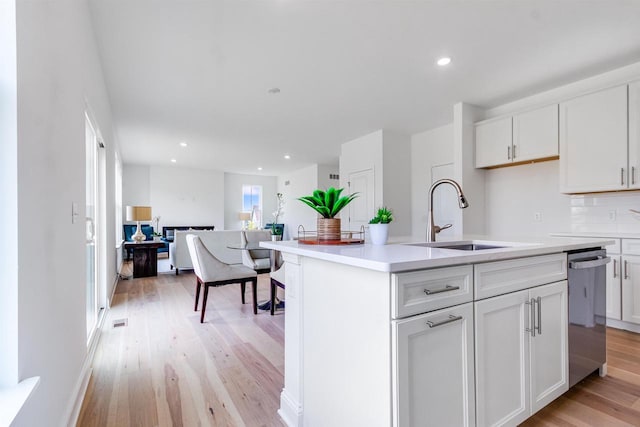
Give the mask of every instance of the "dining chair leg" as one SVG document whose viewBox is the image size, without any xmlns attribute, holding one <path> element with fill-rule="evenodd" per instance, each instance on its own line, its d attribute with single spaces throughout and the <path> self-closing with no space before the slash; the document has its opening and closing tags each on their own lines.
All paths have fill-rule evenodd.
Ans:
<svg viewBox="0 0 640 427">
<path fill-rule="evenodd" d="M 257 315 L 257 278 L 255 278 L 251 280 L 252 288 L 253 310 L 254 315 Z"/>
<path fill-rule="evenodd" d="M 242 281 L 244 282 L 241 282 L 241 298 L 242 304 L 245 304 L 245 298 L 246 282 Z"/>
<path fill-rule="evenodd" d="M 195 302 L 194 311 L 197 311 L 197 309 L 199 298 L 201 287 L 201 283 L 199 279 L 197 277 L 196 279 L 197 284 L 196 291 Z"/>
<path fill-rule="evenodd" d="M 273 317 L 275 311 L 276 297 L 276 285 L 274 279 L 270 279 L 270 296 L 271 302 L 270 313 Z"/>
<path fill-rule="evenodd" d="M 206 309 L 207 300 L 208 296 L 208 292 L 209 286 L 206 284 L 204 284 L 204 292 L 202 305 L 202 309 L 200 322 L 203 323 Z"/>
</svg>

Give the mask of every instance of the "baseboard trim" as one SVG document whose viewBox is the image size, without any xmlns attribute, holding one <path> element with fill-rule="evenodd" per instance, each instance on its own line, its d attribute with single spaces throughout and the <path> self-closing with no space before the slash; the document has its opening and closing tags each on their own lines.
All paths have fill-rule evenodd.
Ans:
<svg viewBox="0 0 640 427">
<path fill-rule="evenodd" d="M 281 405 L 278 414 L 288 427 L 298 427 L 302 426 L 303 419 L 302 418 L 303 413 L 302 411 L 302 407 L 294 401 L 286 390 L 285 388 L 281 393 Z"/>
<path fill-rule="evenodd" d="M 640 325 L 619 320 L 608 318 L 606 320 L 606 325 L 609 327 L 618 328 L 616 329 L 621 329 L 637 333 L 640 333 Z"/>
<path fill-rule="evenodd" d="M 66 419 L 68 420 L 66 426 L 71 427 L 76 426 L 84 400 L 93 368 L 93 362 L 96 350 L 100 340 L 103 326 L 109 308 L 105 308 L 102 312 L 97 328 L 92 338 L 78 379 L 72 395 L 72 399 L 68 406 Z"/>
</svg>

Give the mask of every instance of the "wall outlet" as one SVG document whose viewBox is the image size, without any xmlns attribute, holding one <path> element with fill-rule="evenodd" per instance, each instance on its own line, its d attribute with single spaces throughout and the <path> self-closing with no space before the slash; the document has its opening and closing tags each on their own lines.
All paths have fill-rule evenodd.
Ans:
<svg viewBox="0 0 640 427">
<path fill-rule="evenodd" d="M 534 221 L 539 222 L 543 221 L 542 220 L 542 213 L 540 212 L 535 212 L 534 215 Z"/>
<path fill-rule="evenodd" d="M 617 211 L 616 210 L 613 210 L 609 211 L 609 220 L 613 222 L 617 220 L 616 219 Z"/>
</svg>

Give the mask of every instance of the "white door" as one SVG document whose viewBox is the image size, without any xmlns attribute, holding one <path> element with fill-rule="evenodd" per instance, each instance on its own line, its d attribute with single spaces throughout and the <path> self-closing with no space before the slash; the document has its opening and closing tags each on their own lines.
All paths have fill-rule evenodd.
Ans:
<svg viewBox="0 0 640 427">
<path fill-rule="evenodd" d="M 531 289 L 529 297 L 536 302 L 533 304 L 536 327 L 535 335 L 531 339 L 530 351 L 531 381 L 531 415 L 539 410 L 568 390 L 568 297 L 567 282 L 563 281 Z"/>
<path fill-rule="evenodd" d="M 478 426 L 515 425 L 529 417 L 530 412 L 529 389 L 529 336 L 526 330 L 529 326 L 528 290 L 525 290 L 483 300 L 475 303 L 476 389 L 476 409 Z"/>
<path fill-rule="evenodd" d="M 476 163 L 476 168 L 495 166 L 512 162 L 512 118 L 510 116 L 476 124 L 475 129 Z"/>
<path fill-rule="evenodd" d="M 473 302 L 401 320 L 393 322 L 395 338 L 394 362 L 394 427 L 458 426 L 475 426 L 475 416 L 473 356 Z"/>
<path fill-rule="evenodd" d="M 627 160 L 627 86 L 624 85 L 582 96 L 560 104 L 560 183 L 561 191 L 567 193 L 618 190 L 627 188 L 628 179 Z"/>
<path fill-rule="evenodd" d="M 632 256 L 626 255 L 622 257 L 622 320 L 625 321 L 640 324 L 640 256 Z"/>
<path fill-rule="evenodd" d="M 341 215 L 343 226 L 348 224 L 348 230 L 353 231 L 359 231 L 362 226 L 366 226 L 371 218 L 375 216 L 375 196 L 374 173 L 372 168 L 366 170 L 350 173 L 348 179 L 348 186 L 347 190 L 349 194 L 358 193 L 358 197 L 353 200 L 348 206 L 348 217 L 346 222 L 343 215 Z"/>
<path fill-rule="evenodd" d="M 606 317 L 612 319 L 621 320 L 621 257 L 618 255 L 609 255 L 613 262 L 606 264 Z"/>
<path fill-rule="evenodd" d="M 558 156 L 559 145 L 558 142 L 558 105 L 555 104 L 516 115 L 513 118 L 513 137 L 512 158 L 514 162 L 518 162 L 551 157 Z"/>
<path fill-rule="evenodd" d="M 628 86 L 629 106 L 629 115 L 628 119 L 629 133 L 629 172 L 630 176 L 629 181 L 629 188 L 640 188 L 640 102 L 640 82 L 634 82 Z"/>
<path fill-rule="evenodd" d="M 437 187 L 434 193 L 434 220 L 438 226 L 442 226 L 446 224 L 452 224 L 452 227 L 446 229 L 437 234 L 437 239 L 450 238 L 462 234 L 462 213 L 458 206 L 458 199 L 456 191 L 454 187 L 450 185 L 442 185 Z M 433 166 L 431 172 L 431 184 L 440 179 L 447 178 L 452 179 L 454 175 L 454 168 L 452 162 L 447 164 Z M 425 191 L 425 197 L 427 197 L 427 191 Z"/>
</svg>

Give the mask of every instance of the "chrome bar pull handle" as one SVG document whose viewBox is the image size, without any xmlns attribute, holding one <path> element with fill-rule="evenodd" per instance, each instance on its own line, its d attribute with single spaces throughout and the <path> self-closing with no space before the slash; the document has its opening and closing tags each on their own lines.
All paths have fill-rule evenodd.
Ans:
<svg viewBox="0 0 640 427">
<path fill-rule="evenodd" d="M 616 272 L 617 270 L 617 261 L 614 257 L 613 262 L 613 278 L 617 278 L 618 277 Z"/>
<path fill-rule="evenodd" d="M 526 330 L 525 331 L 530 333 L 532 337 L 535 337 L 535 301 L 533 298 L 530 300 L 525 302 L 525 304 L 530 306 L 529 327 L 524 329 Z"/>
<path fill-rule="evenodd" d="M 541 313 L 542 315 L 541 304 L 541 298 L 540 296 L 536 298 L 537 307 L 538 327 L 537 325 L 538 334 L 541 335 L 542 333 L 541 326 L 542 322 Z"/>
<path fill-rule="evenodd" d="M 508 148 L 508 160 L 511 160 L 511 146 L 506 147 Z"/>
<path fill-rule="evenodd" d="M 624 262 L 624 279 L 629 279 L 628 268 L 628 262 L 626 259 Z"/>
<path fill-rule="evenodd" d="M 632 166 L 631 169 L 631 184 L 634 185 L 635 183 L 635 166 Z"/>
<path fill-rule="evenodd" d="M 429 327 L 432 328 L 440 326 L 460 320 L 464 319 L 463 318 L 462 316 L 449 315 L 449 317 L 448 318 L 441 321 L 436 322 L 428 321 L 426 322 Z"/>
<path fill-rule="evenodd" d="M 518 146 L 514 145 L 513 144 L 512 152 L 512 156 L 515 161 L 516 158 L 516 147 Z"/>
<path fill-rule="evenodd" d="M 459 289 L 459 286 L 455 286 L 447 285 L 443 288 L 437 289 L 425 289 L 423 290 L 426 295 L 431 295 L 446 292 L 457 290 Z"/>
<path fill-rule="evenodd" d="M 621 168 L 620 179 L 621 177 L 621 185 L 624 186 L 624 168 Z"/>
</svg>

